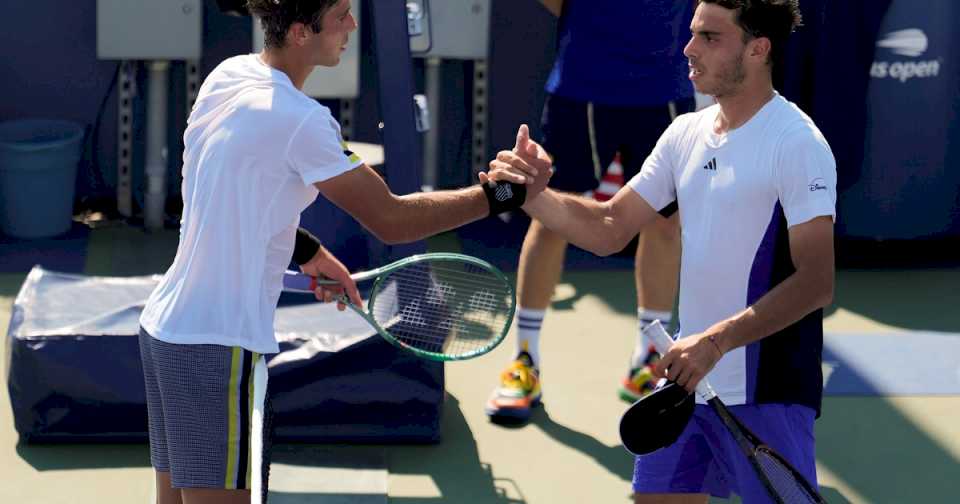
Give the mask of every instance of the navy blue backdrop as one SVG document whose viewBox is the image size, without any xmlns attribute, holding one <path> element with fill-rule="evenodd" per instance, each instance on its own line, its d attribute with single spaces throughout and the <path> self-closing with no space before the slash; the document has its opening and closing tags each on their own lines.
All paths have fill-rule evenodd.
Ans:
<svg viewBox="0 0 960 504">
<path fill-rule="evenodd" d="M 777 87 L 813 117 L 829 142 L 837 160 L 839 194 L 837 236 L 854 240 L 902 240 L 960 238 L 960 171 L 953 169 L 960 155 L 960 125 L 955 120 L 960 110 L 960 70 L 957 53 L 960 48 L 960 32 L 950 29 L 960 10 L 951 0 L 931 0 L 920 5 L 909 0 L 803 0 L 804 27 L 792 38 L 786 67 L 778 73 Z"/>
<path fill-rule="evenodd" d="M 960 235 L 960 152 L 960 124 L 956 120 L 960 107 L 960 58 L 960 33 L 955 28 L 960 8 L 954 0 L 927 0 L 919 10 L 916 3 L 905 0 L 894 0 L 880 27 L 877 50 L 871 68 L 871 76 L 867 91 L 864 156 L 860 177 L 841 195 L 838 206 L 843 215 L 838 231 L 847 236 L 878 239 L 935 238 Z"/>
<path fill-rule="evenodd" d="M 950 0 L 930 0 L 919 10 L 908 0 L 805 0 L 802 4 L 807 25 L 795 36 L 778 88 L 812 115 L 830 141 L 838 160 L 840 191 L 838 235 L 877 238 L 910 238 L 960 235 L 957 197 L 960 172 L 949 168 L 958 162 L 958 104 L 958 32 L 948 29 L 959 10 Z M 8 2 L 7 23 L 0 36 L 4 52 L 0 62 L 0 120 L 39 117 L 68 118 L 92 126 L 116 70 L 116 62 L 96 60 L 96 0 Z M 487 157 L 512 143 L 517 124 L 527 121 L 536 129 L 544 95 L 543 84 L 554 55 L 554 19 L 536 1 L 492 0 L 489 72 L 489 112 Z M 437 122 L 441 131 L 440 174 L 442 187 L 470 184 L 469 128 L 472 66 L 467 62 L 445 62 L 442 90 L 443 116 Z M 88 149 L 78 177 L 77 199 L 114 194 L 116 163 L 116 90 L 107 99 L 95 148 Z M 221 14 L 214 0 L 205 0 L 202 78 L 222 59 L 251 50 L 251 21 Z M 363 89 L 355 107 L 354 140 L 379 142 L 377 90 L 370 77 L 373 61 L 366 43 L 362 67 Z M 178 64 L 171 71 L 170 195 L 179 192 L 179 153 L 184 113 L 183 66 Z M 876 42 L 899 30 L 920 30 L 928 44 L 919 56 L 898 54 L 888 47 L 876 48 Z M 141 166 L 145 84 L 142 80 L 135 108 L 135 166 Z M 904 68 L 931 73 L 936 63 L 937 75 L 901 79 Z M 134 181 L 138 199 L 142 176 L 137 170 Z M 885 62 L 888 76 L 877 78 Z M 369 35 L 369 15 L 364 28 Z"/>
</svg>

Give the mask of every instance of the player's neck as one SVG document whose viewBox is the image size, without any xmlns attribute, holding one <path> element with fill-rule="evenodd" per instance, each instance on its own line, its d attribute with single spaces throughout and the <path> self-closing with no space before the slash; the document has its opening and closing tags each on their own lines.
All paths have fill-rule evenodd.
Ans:
<svg viewBox="0 0 960 504">
<path fill-rule="evenodd" d="M 719 96 L 715 98 L 720 108 L 714 125 L 714 133 L 722 134 L 738 128 L 746 123 L 776 95 L 770 81 L 766 80 L 752 85 L 746 85 L 736 93 L 726 96 Z"/>
<path fill-rule="evenodd" d="M 305 58 L 296 51 L 284 49 L 264 49 L 259 56 L 263 63 L 286 74 L 297 89 L 302 90 L 304 84 L 310 73 L 314 70 L 314 66 L 307 63 Z"/>
</svg>

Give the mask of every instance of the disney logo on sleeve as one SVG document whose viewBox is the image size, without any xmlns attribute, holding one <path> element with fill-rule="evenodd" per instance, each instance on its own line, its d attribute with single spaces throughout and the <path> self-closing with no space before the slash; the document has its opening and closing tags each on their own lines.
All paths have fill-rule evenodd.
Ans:
<svg viewBox="0 0 960 504">
<path fill-rule="evenodd" d="M 821 190 L 825 190 L 828 188 L 825 184 L 825 180 L 822 178 L 816 178 L 809 183 L 808 186 L 810 192 L 813 192 Z"/>
</svg>

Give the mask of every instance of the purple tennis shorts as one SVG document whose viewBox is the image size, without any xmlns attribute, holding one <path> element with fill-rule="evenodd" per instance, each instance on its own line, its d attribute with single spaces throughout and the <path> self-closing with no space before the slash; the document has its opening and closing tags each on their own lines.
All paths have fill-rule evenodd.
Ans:
<svg viewBox="0 0 960 504">
<path fill-rule="evenodd" d="M 710 406 L 698 404 L 687 427 L 674 444 L 651 453 L 636 457 L 632 488 L 638 493 L 664 494 L 669 493 L 704 493 L 727 499 L 731 493 L 738 494 L 745 504 L 773 502 L 752 466 L 720 419 Z M 731 413 L 767 444 L 783 456 L 816 487 L 814 427 L 815 411 L 807 406 L 780 404 L 752 404 L 748 405 L 727 406 Z"/>
</svg>

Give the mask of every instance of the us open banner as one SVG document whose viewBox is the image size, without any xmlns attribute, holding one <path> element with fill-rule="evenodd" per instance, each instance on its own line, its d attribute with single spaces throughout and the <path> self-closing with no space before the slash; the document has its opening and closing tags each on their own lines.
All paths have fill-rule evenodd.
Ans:
<svg viewBox="0 0 960 504">
<path fill-rule="evenodd" d="M 960 4 L 955 0 L 894 0 L 882 24 L 878 39 L 867 94 L 867 115 L 864 164 L 858 181 L 839 195 L 838 208 L 840 215 L 837 234 L 861 238 L 890 239 L 936 238 L 960 235 L 960 119 L 960 31 L 955 30 L 956 20 L 960 18 Z"/>
</svg>

